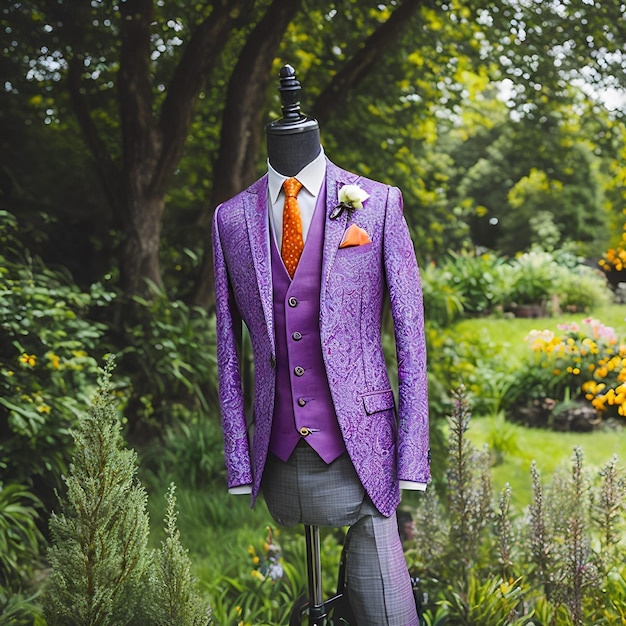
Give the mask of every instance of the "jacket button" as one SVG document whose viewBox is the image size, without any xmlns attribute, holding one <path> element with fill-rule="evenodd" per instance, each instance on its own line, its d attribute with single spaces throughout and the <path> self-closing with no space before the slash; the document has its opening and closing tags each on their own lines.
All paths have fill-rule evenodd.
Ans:
<svg viewBox="0 0 626 626">
<path fill-rule="evenodd" d="M 288 302 L 289 306 L 293 308 L 297 306 L 298 304 L 298 302 L 297 298 L 293 297 L 288 298 Z"/>
<path fill-rule="evenodd" d="M 297 401 L 297 402 L 300 407 L 304 407 L 306 404 L 307 403 L 305 399 L 303 398 L 299 398 Z"/>
<path fill-rule="evenodd" d="M 299 366 L 295 366 L 294 371 L 295 375 L 299 377 L 303 375 L 305 371 L 303 367 Z"/>
<path fill-rule="evenodd" d="M 292 333 L 292 339 L 295 341 L 299 341 L 302 339 L 302 335 L 300 332 L 296 331 L 297 332 Z"/>
<path fill-rule="evenodd" d="M 305 437 L 312 433 L 311 432 L 307 427 L 301 427 L 299 430 L 300 434 Z"/>
</svg>

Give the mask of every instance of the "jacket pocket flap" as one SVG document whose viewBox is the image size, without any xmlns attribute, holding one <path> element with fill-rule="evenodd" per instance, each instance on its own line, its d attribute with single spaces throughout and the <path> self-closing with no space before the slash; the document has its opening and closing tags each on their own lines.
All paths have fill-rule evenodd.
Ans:
<svg viewBox="0 0 626 626">
<path fill-rule="evenodd" d="M 362 398 L 365 410 L 368 415 L 381 411 L 393 409 L 395 405 L 393 391 L 390 389 L 382 391 L 370 393 L 362 396 Z"/>
</svg>

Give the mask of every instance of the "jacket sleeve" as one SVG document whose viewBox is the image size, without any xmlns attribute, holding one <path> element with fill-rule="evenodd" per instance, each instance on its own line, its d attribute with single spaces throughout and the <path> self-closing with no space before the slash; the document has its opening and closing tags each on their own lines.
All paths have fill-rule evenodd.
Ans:
<svg viewBox="0 0 626 626">
<path fill-rule="evenodd" d="M 227 472 L 227 487 L 231 488 L 252 483 L 252 476 L 249 446 L 246 425 L 241 374 L 237 338 L 241 338 L 242 324 L 234 299 L 221 240 L 219 222 L 220 205 L 215 211 L 213 227 L 213 242 L 215 285 L 218 382 L 224 441 L 225 460 Z"/>
<path fill-rule="evenodd" d="M 400 189 L 390 187 L 386 208 L 383 245 L 385 270 L 394 325 L 398 370 L 398 476 L 400 480 L 425 483 L 430 481 L 430 463 L 428 409 L 428 392 L 422 291 L 416 258 L 408 227 L 403 214 L 403 204 Z"/>
</svg>

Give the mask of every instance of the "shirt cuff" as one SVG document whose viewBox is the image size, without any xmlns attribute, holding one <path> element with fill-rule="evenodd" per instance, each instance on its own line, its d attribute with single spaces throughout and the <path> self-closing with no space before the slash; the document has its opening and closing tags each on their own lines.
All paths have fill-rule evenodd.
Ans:
<svg viewBox="0 0 626 626">
<path fill-rule="evenodd" d="M 252 490 L 252 484 L 248 484 L 246 485 L 242 485 L 228 488 L 228 493 L 234 495 L 238 495 L 251 494 Z"/>
<path fill-rule="evenodd" d="M 419 482 L 404 480 L 399 480 L 401 490 L 407 490 L 426 491 L 427 483 Z"/>
</svg>

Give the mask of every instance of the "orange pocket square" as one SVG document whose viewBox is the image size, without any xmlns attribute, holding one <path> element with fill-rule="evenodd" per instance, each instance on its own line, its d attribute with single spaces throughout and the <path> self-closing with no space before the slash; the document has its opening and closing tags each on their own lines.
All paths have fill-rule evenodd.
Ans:
<svg viewBox="0 0 626 626">
<path fill-rule="evenodd" d="M 340 248 L 359 246 L 364 244 L 371 243 L 371 239 L 366 231 L 355 224 L 352 224 L 347 230 L 339 247 Z"/>
</svg>

